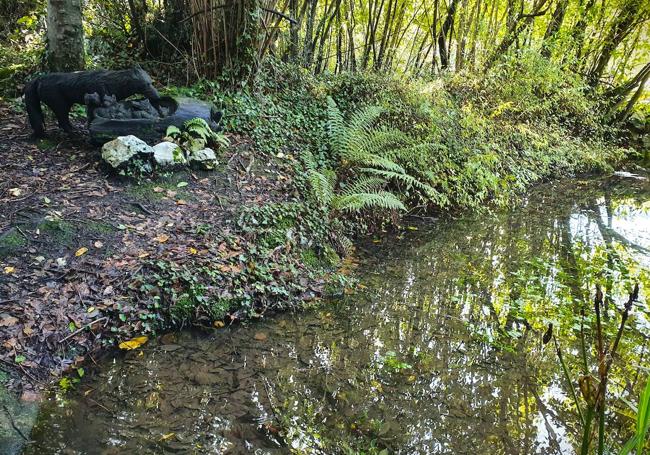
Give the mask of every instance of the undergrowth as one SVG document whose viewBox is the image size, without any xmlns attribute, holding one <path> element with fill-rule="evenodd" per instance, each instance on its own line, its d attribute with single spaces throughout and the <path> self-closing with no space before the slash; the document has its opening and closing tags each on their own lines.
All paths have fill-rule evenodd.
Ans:
<svg viewBox="0 0 650 455">
<path fill-rule="evenodd" d="M 598 104 L 587 98 L 580 78 L 571 77 L 532 54 L 502 64 L 486 77 L 454 76 L 432 80 L 402 80 L 378 74 L 346 74 L 315 77 L 301 68 L 271 61 L 251 88 L 238 92 L 223 90 L 216 81 L 204 81 L 188 88 L 169 87 L 166 92 L 208 99 L 225 112 L 223 120 L 226 131 L 250 140 L 257 154 L 275 162 L 276 167 L 291 176 L 295 192 L 284 201 L 256 208 L 242 208 L 233 237 L 223 239 L 221 256 L 205 264 L 182 265 L 153 263 L 155 283 L 144 283 L 142 290 L 152 304 L 164 307 L 176 323 L 196 322 L 206 324 L 229 317 L 255 317 L 270 309 L 290 308 L 310 293 L 308 282 L 315 280 L 352 249 L 352 237 L 399 223 L 405 213 L 485 208 L 491 205 L 506 206 L 531 185 L 547 179 L 605 170 L 626 157 L 628 151 L 613 145 L 613 132 L 602 123 Z"/>
<path fill-rule="evenodd" d="M 603 123 L 599 104 L 587 96 L 584 82 L 531 53 L 504 62 L 484 77 L 456 75 L 434 80 L 401 80 L 380 74 L 346 74 L 315 77 L 300 68 L 272 61 L 251 89 L 236 93 L 224 91 L 214 82 L 204 81 L 189 89 L 170 90 L 209 98 L 225 112 L 224 120 L 227 131 L 249 136 L 260 153 L 295 160 L 296 174 L 305 200 L 312 198 L 314 205 L 334 209 L 336 218 L 357 218 L 360 212 L 366 220 L 399 220 L 398 214 L 408 210 L 477 209 L 489 204 L 506 205 L 532 184 L 547 179 L 610 169 L 611 165 L 625 158 L 629 151 L 614 145 L 615 133 Z"/>
</svg>

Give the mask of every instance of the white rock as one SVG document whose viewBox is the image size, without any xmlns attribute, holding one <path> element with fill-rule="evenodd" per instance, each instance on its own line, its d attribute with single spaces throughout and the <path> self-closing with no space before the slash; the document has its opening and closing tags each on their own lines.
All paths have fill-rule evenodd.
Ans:
<svg viewBox="0 0 650 455">
<path fill-rule="evenodd" d="M 153 153 L 153 149 L 143 141 L 135 136 L 131 135 L 126 136 L 121 136 L 103 145 L 102 150 L 102 159 L 114 168 L 117 168 L 129 161 L 130 159 L 139 154 L 149 154 Z"/>
<path fill-rule="evenodd" d="M 215 152 L 210 148 L 205 148 L 200 150 L 192 152 L 190 155 L 189 160 L 190 164 L 196 165 L 205 169 L 213 169 L 218 163 Z"/>
<path fill-rule="evenodd" d="M 160 166 L 172 166 L 186 163 L 185 157 L 182 151 L 178 145 L 169 141 L 165 141 L 153 146 L 154 158 L 155 162 Z"/>
</svg>

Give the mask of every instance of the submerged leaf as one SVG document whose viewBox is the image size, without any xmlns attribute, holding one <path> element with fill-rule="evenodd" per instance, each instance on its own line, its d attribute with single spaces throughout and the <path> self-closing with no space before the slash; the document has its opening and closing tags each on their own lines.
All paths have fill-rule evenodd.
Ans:
<svg viewBox="0 0 650 455">
<path fill-rule="evenodd" d="M 131 350 L 136 349 L 144 344 L 148 341 L 148 337 L 146 336 L 140 336 L 142 337 L 137 337 L 127 341 L 122 342 L 119 344 L 119 348 L 125 350 Z"/>
</svg>

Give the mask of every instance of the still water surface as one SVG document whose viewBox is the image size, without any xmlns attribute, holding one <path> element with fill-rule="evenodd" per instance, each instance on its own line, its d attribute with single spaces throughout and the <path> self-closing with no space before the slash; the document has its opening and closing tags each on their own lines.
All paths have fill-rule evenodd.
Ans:
<svg viewBox="0 0 650 455">
<path fill-rule="evenodd" d="M 576 322 L 597 278 L 612 290 L 610 324 L 617 325 L 616 305 L 624 300 L 626 286 L 646 273 L 650 260 L 650 188 L 646 180 L 612 177 L 604 179 L 576 180 L 540 186 L 517 209 L 421 224 L 400 236 L 387 236 L 358 248 L 360 289 L 351 295 L 296 314 L 285 314 L 258 322 L 221 329 L 209 334 L 193 332 L 170 334 L 149 342 L 141 350 L 107 356 L 65 399 L 53 398 L 43 404 L 30 435 L 34 442 L 22 448 L 24 454 L 212 453 L 380 453 L 519 454 L 573 454 L 578 430 L 575 415 L 552 345 L 543 346 L 541 336 L 549 322 L 554 323 L 571 369 L 577 369 Z M 647 352 L 648 317 L 644 294 L 632 320 L 614 375 L 612 395 L 634 400 L 648 373 L 642 369 Z M 633 422 L 620 413 L 611 412 L 607 443 L 614 445 L 628 437 Z M 620 400 L 612 409 L 624 410 Z"/>
</svg>

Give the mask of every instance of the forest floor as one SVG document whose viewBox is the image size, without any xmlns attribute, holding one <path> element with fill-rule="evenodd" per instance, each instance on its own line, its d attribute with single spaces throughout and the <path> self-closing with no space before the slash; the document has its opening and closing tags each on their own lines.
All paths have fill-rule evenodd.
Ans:
<svg viewBox="0 0 650 455">
<path fill-rule="evenodd" d="M 235 237 L 235 242 L 214 245 L 209 236 L 212 231 L 220 234 L 233 230 L 233 221 L 241 207 L 259 206 L 286 198 L 290 187 L 291 174 L 268 162 L 255 161 L 250 144 L 240 137 L 230 136 L 232 146 L 220 159 L 221 165 L 213 172 L 185 171 L 138 182 L 110 175 L 100 165 L 99 150 L 90 146 L 81 121 L 75 122 L 81 133 L 74 137 L 66 136 L 52 124 L 48 124 L 49 138 L 38 141 L 31 139 L 25 116 L 6 104 L 0 104 L 0 153 L 3 163 L 0 173 L 0 364 L 0 368 L 9 374 L 3 379 L 9 387 L 28 396 L 53 379 L 90 358 L 104 344 L 112 344 L 121 321 L 136 321 L 131 333 L 137 333 L 151 315 L 129 299 L 129 290 L 135 286 L 134 277 L 147 271 L 147 265 L 161 259 L 179 264 L 201 256 L 227 258 L 247 251 L 246 239 Z"/>
</svg>

